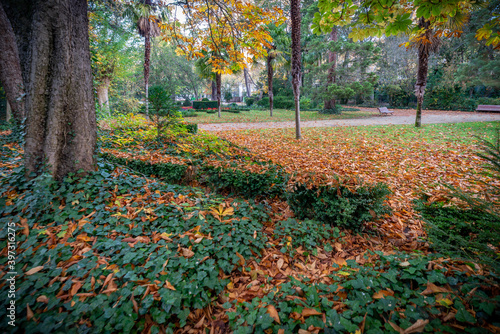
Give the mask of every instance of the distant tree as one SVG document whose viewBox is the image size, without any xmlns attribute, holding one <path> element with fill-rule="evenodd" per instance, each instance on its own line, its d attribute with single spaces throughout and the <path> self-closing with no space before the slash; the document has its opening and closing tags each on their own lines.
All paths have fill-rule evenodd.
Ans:
<svg viewBox="0 0 500 334">
<path fill-rule="evenodd" d="M 292 81 L 295 103 L 295 111 L 296 133 L 296 139 L 301 139 L 300 118 L 300 91 L 302 75 L 301 68 L 301 21 L 300 0 L 291 0 L 291 10 L 290 14 L 291 20 L 292 53 Z"/>
</svg>

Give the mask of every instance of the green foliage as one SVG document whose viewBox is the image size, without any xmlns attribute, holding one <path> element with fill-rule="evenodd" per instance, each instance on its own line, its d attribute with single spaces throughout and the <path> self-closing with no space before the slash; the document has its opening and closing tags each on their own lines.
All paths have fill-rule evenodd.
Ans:
<svg viewBox="0 0 500 334">
<path fill-rule="evenodd" d="M 289 219 L 284 221 L 280 221 L 275 224 L 274 236 L 281 240 L 281 244 L 283 244 L 285 249 L 282 248 L 282 251 L 287 251 L 293 256 L 297 248 L 302 247 L 303 249 L 313 253 L 317 252 L 316 247 L 323 248 L 325 244 L 339 237 L 339 228 L 328 226 L 312 220 L 308 220 L 298 221 L 294 219 Z"/>
<path fill-rule="evenodd" d="M 210 101 L 208 98 L 203 98 L 201 101 L 205 102 Z"/>
<path fill-rule="evenodd" d="M 230 274 L 238 265 L 238 253 L 247 259 L 261 252 L 267 241 L 260 222 L 268 218 L 260 206 L 243 201 L 233 201 L 234 219 L 229 223 L 220 221 L 210 214 L 205 216 L 198 214 L 220 204 L 224 200 L 191 188 L 168 185 L 124 172 L 114 173 L 116 167 L 99 161 L 99 171 L 82 178 L 70 176 L 59 184 L 45 174 L 30 181 L 24 180 L 24 170 L 18 169 L 10 178 L 1 178 L 0 195 L 15 188 L 19 195 L 9 205 L 0 207 L 1 225 L 20 224 L 20 215 L 30 233 L 17 235 L 16 263 L 14 268 L 19 274 L 16 278 L 16 325 L 28 333 L 50 333 L 55 332 L 80 333 L 123 332 L 138 333 L 144 329 L 146 315 L 172 333 L 179 326 L 185 326 L 188 313 L 203 308 L 214 302 L 229 281 L 218 277 L 220 273 Z M 0 230 L 0 247 L 7 247 L 7 228 Z M 185 234 L 189 231 L 196 231 L 202 240 L 197 242 Z M 2 295 L 7 296 L 9 284 L 1 284 L 0 289 Z M 27 321 L 27 304 L 34 313 L 34 318 Z M 28 270 L 41 266 L 41 271 L 27 275 Z M 7 311 L 4 306 L 0 311 L 0 316 L 5 320 Z M 36 301 L 39 296 L 46 296 L 48 303 Z M 87 294 L 83 298 L 72 292 L 76 285 L 78 294 Z M 2 257 L 0 265 L 7 265 L 7 257 Z M 192 254 L 182 253 L 181 248 L 190 250 Z M 132 220 L 130 213 L 138 217 Z M 84 251 L 76 255 L 77 249 Z M 187 219 L 186 212 L 192 213 Z"/>
<path fill-rule="evenodd" d="M 188 98 L 186 98 L 182 104 L 182 106 L 188 107 L 192 105 L 191 100 Z"/>
<path fill-rule="evenodd" d="M 120 158 L 110 154 L 103 154 L 102 157 L 108 161 L 117 164 L 126 166 L 133 170 L 137 171 L 147 176 L 155 176 L 161 178 L 167 182 L 176 183 L 180 183 L 184 177 L 188 166 L 184 165 L 169 163 L 153 163 L 146 161 L 131 159 Z"/>
<path fill-rule="evenodd" d="M 450 255 L 466 257 L 476 260 L 479 259 L 494 264 L 498 264 L 498 256 L 495 251 L 490 246 L 500 244 L 500 234 L 493 231 L 499 231 L 500 227 L 500 217 L 488 213 L 480 210 L 472 209 L 461 209 L 453 207 L 444 207 L 442 203 L 436 203 L 428 204 L 421 201 L 417 203 L 417 209 L 421 214 L 426 223 L 425 228 L 428 236 L 428 240 L 434 249 L 440 252 Z"/>
<path fill-rule="evenodd" d="M 196 117 L 197 115 L 197 113 L 193 110 L 182 110 L 181 113 L 183 118 Z"/>
<path fill-rule="evenodd" d="M 193 108 L 196 109 L 211 109 L 218 108 L 218 102 L 216 101 L 210 101 L 206 100 L 208 101 L 193 101 Z"/>
<path fill-rule="evenodd" d="M 177 124 L 181 119 L 181 114 L 178 108 L 175 103 L 171 98 L 171 94 L 163 87 L 158 85 L 150 87 L 148 99 L 151 104 L 152 108 L 150 111 L 151 120 L 154 122 L 157 128 L 157 136 L 160 137 L 162 130 L 165 126 L 169 126 Z"/>
<path fill-rule="evenodd" d="M 232 98 L 233 97 L 231 92 L 230 91 L 226 91 L 224 94 L 224 100 L 226 101 L 230 101 Z"/>
<path fill-rule="evenodd" d="M 210 186 L 217 191 L 228 191 L 247 198 L 254 198 L 260 196 L 272 197 L 277 196 L 283 196 L 289 177 L 279 166 L 270 165 L 261 173 L 246 171 L 230 168 L 226 168 L 206 166 L 203 171 L 206 176 L 204 181 Z"/>
<path fill-rule="evenodd" d="M 339 182 L 339 184 L 335 186 L 326 185 L 309 187 L 305 184 L 295 184 L 292 192 L 287 193 L 288 204 L 298 219 L 311 219 L 320 221 L 329 224 L 355 230 L 360 230 L 364 222 L 372 220 L 390 211 L 389 207 L 384 204 L 385 197 L 391 193 L 387 186 L 381 183 L 374 185 L 360 185 L 355 189 Z"/>
<path fill-rule="evenodd" d="M 195 134 L 198 132 L 198 124 L 187 123 L 189 124 L 185 124 L 186 128 L 188 132 L 188 133 Z"/>
<path fill-rule="evenodd" d="M 286 109 L 290 110 L 294 109 L 295 105 L 295 103 L 293 99 L 293 97 L 283 96 L 275 96 L 273 100 L 273 107 L 277 109 Z M 269 108 L 270 106 L 269 97 L 265 97 L 256 103 L 256 104 L 265 108 Z"/>
<path fill-rule="evenodd" d="M 395 332 L 389 322 L 403 329 L 407 329 L 418 321 L 428 320 L 420 332 L 429 333 L 462 333 L 442 320 L 441 316 L 448 313 L 451 304 L 456 311 L 456 321 L 469 333 L 487 333 L 484 329 L 474 327 L 484 321 L 495 323 L 499 317 L 500 297 L 492 297 L 492 291 L 489 287 L 499 279 L 494 275 L 487 276 L 471 275 L 467 272 L 451 270 L 429 269 L 433 261 L 442 261 L 438 255 L 425 255 L 398 253 L 386 256 L 377 251 L 379 258 L 371 265 L 360 266 L 354 261 L 350 260 L 333 274 L 328 276 L 332 283 L 311 283 L 305 278 L 299 280 L 293 277 L 287 282 L 280 284 L 279 290 L 273 291 L 261 298 L 255 298 L 250 302 L 239 302 L 227 303 L 224 307 L 231 308 L 228 313 L 231 328 L 236 334 L 270 332 L 276 333 L 281 328 L 287 333 L 298 333 L 299 329 L 306 330 L 312 326 L 321 328 L 326 333 L 355 333 L 364 327 L 364 333 L 373 334 L 391 333 Z M 433 294 L 422 294 L 426 289 L 428 283 L 449 287 L 449 293 Z M 274 321 L 268 311 L 268 306 L 274 306 L 281 323 Z M 338 305 L 342 305 L 342 312 L 337 312 Z M 312 314 L 311 309 L 318 313 L 301 317 L 304 314 Z M 373 256 L 370 251 L 364 257 Z M 474 309 L 476 318 L 471 314 Z"/>
<path fill-rule="evenodd" d="M 251 97 L 245 97 L 244 101 L 245 101 L 246 106 L 250 107 L 251 106 L 254 104 L 255 100 L 255 98 Z"/>
<path fill-rule="evenodd" d="M 265 108 L 269 108 L 270 106 L 269 97 L 264 97 L 260 100 L 256 102 L 257 105 Z"/>
<path fill-rule="evenodd" d="M 323 109 L 318 112 L 321 114 L 329 114 L 338 115 L 342 114 L 342 112 L 343 108 L 339 105 L 337 104 L 334 109 Z"/>
</svg>

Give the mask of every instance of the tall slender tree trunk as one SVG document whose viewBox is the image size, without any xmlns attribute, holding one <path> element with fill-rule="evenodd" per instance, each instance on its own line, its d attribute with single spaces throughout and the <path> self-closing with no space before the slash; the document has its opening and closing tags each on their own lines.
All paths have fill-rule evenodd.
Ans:
<svg viewBox="0 0 500 334">
<path fill-rule="evenodd" d="M 336 82 L 336 71 L 337 53 L 331 50 L 331 47 L 328 53 L 328 61 L 330 65 L 328 72 L 327 81 L 328 87 Z M 329 110 L 335 109 L 336 105 L 336 101 L 332 96 L 330 98 L 324 101 L 324 109 Z M 338 38 L 337 28 L 335 25 L 331 30 L 329 38 L 330 42 L 337 42 Z"/>
<path fill-rule="evenodd" d="M 245 66 L 244 71 L 244 76 L 246 91 L 246 96 L 249 97 L 250 97 L 251 93 L 249 76 L 248 71 L 248 70 Z"/>
<path fill-rule="evenodd" d="M 217 85 L 216 80 L 212 80 L 211 85 L 211 100 L 213 101 L 217 100 Z"/>
<path fill-rule="evenodd" d="M 110 110 L 109 97 L 109 88 L 111 83 L 111 79 L 108 77 L 106 77 L 102 79 L 100 84 L 96 88 L 99 107 L 106 115 L 111 116 Z"/>
<path fill-rule="evenodd" d="M 268 87 L 268 91 L 270 107 L 270 115 L 272 118 L 273 114 L 273 98 L 274 100 L 273 91 L 273 77 L 274 73 L 273 68 L 273 61 L 275 57 L 273 51 L 269 51 L 267 58 L 267 73 Z"/>
<path fill-rule="evenodd" d="M 3 8 L 2 4 L 0 4 L 0 74 L 0 82 L 2 82 L 6 95 L 7 101 L 11 108 L 14 119 L 15 119 L 20 123 L 25 116 L 25 101 L 24 97 L 25 93 L 20 59 L 15 35 L 11 24 Z"/>
<path fill-rule="evenodd" d="M 417 100 L 417 106 L 415 123 L 415 127 L 421 127 L 421 120 L 422 108 L 425 90 L 427 81 L 428 71 L 428 64 L 430 52 L 430 45 L 424 43 L 420 43 L 418 47 L 418 62 L 417 79 L 415 87 L 415 93 Z M 419 27 L 425 29 L 426 29 L 424 35 L 428 35 L 432 32 L 429 30 L 430 22 L 421 17 L 419 20 Z"/>
<path fill-rule="evenodd" d="M 21 64 L 26 90 L 26 106 L 27 116 L 25 142 L 25 163 L 27 175 L 40 172 L 45 163 L 54 177 L 61 179 L 69 173 L 76 173 L 80 170 L 87 171 L 95 170 L 96 122 L 91 67 L 88 30 L 87 0 L 39 0 L 30 2 L 30 11 L 26 7 L 24 2 L 11 0 L 8 13 L 10 21 L 18 17 L 31 25 L 17 25 L 14 29 L 18 43 Z M 28 41 L 30 45 L 27 49 L 23 43 Z M 22 52 L 29 48 L 31 52 Z M 31 35 L 30 39 L 22 38 Z"/>
<path fill-rule="evenodd" d="M 151 42 L 151 38 L 149 32 L 145 34 L 145 48 L 144 69 L 144 75 L 145 91 L 146 115 L 149 115 L 149 84 L 150 66 L 150 62 Z"/>
<path fill-rule="evenodd" d="M 301 139 L 300 118 L 300 98 L 301 76 L 301 46 L 300 42 L 301 38 L 301 23 L 300 0 L 291 0 L 291 18 L 292 52 L 292 83 L 295 101 L 295 110 L 296 132 L 296 139 Z"/>
<path fill-rule="evenodd" d="M 217 94 L 218 116 L 220 119 L 221 115 L 221 75 L 220 73 L 216 73 L 216 82 Z"/>
</svg>

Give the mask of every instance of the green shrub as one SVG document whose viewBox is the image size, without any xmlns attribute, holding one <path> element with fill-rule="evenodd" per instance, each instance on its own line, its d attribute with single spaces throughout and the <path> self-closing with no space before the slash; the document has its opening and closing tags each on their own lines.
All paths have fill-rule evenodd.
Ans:
<svg viewBox="0 0 500 334">
<path fill-rule="evenodd" d="M 207 98 L 203 98 L 201 101 L 205 102 L 206 101 L 211 101 Z"/>
<path fill-rule="evenodd" d="M 255 98 L 249 97 L 245 97 L 245 99 L 244 100 L 246 105 L 248 106 L 252 106 L 254 104 L 255 100 Z"/>
<path fill-rule="evenodd" d="M 313 186 L 308 189 L 307 184 L 295 184 L 292 192 L 288 192 L 287 197 L 288 203 L 298 219 L 311 219 L 338 226 L 354 230 L 359 230 L 364 222 L 369 221 L 383 214 L 390 212 L 389 208 L 384 203 L 385 197 L 391 193 L 385 184 L 379 183 L 375 185 L 361 185 L 355 191 L 351 191 L 348 187 L 340 183 L 338 186 Z"/>
<path fill-rule="evenodd" d="M 207 166 L 203 170 L 205 177 L 205 182 L 216 191 L 229 191 L 247 198 L 254 198 L 258 196 L 264 196 L 268 197 L 281 196 L 284 194 L 286 185 L 288 181 L 289 177 L 282 169 L 276 166 L 271 166 L 262 173 L 256 173 L 248 171 L 243 171 L 236 169 Z"/>
<path fill-rule="evenodd" d="M 163 87 L 159 85 L 155 86 L 152 86 L 149 91 L 148 99 L 151 104 L 151 108 L 149 112 L 151 120 L 155 123 L 157 130 L 157 136 L 160 137 L 163 127 L 173 125 L 179 122 L 181 115 L 178 108 L 175 103 L 170 97 L 171 94 Z"/>
<path fill-rule="evenodd" d="M 196 134 L 198 131 L 198 124 L 192 123 L 187 123 L 189 124 L 185 124 L 186 128 L 188 132 L 189 133 Z"/>
<path fill-rule="evenodd" d="M 186 173 L 188 167 L 187 165 L 183 165 L 168 163 L 153 163 L 146 161 L 132 159 L 120 158 L 113 155 L 104 153 L 102 155 L 107 161 L 118 164 L 126 166 L 131 169 L 141 173 L 147 176 L 155 175 L 155 176 L 163 179 L 168 182 L 179 183 L 183 178 Z"/>
<path fill-rule="evenodd" d="M 498 231 L 500 227 L 500 218 L 496 216 L 480 210 L 470 209 L 461 209 L 453 207 L 444 207 L 442 203 L 437 203 L 427 204 L 420 200 L 416 207 L 426 222 L 425 228 L 428 236 L 428 240 L 434 249 L 448 255 L 456 255 L 468 257 L 477 260 L 480 256 L 483 261 L 489 258 L 493 259 L 493 263 L 498 258 L 494 250 L 487 245 L 500 245 L 500 233 L 491 233 L 494 231 Z"/>
<path fill-rule="evenodd" d="M 332 109 L 323 109 L 318 112 L 321 114 L 327 114 L 340 115 L 342 111 L 342 107 L 338 104 L 334 106 L 336 107 Z"/>
<path fill-rule="evenodd" d="M 188 98 L 186 98 L 182 104 L 182 106 L 187 107 L 191 106 L 192 104 L 190 99 Z"/>
<path fill-rule="evenodd" d="M 207 109 L 218 108 L 218 102 L 216 101 L 193 101 L 193 108 L 196 109 Z"/>
<path fill-rule="evenodd" d="M 273 107 L 277 109 L 286 109 L 290 110 L 295 108 L 295 103 L 293 97 L 291 98 L 287 96 L 275 96 L 273 102 Z"/>
<path fill-rule="evenodd" d="M 269 97 L 264 97 L 260 100 L 256 102 L 257 105 L 265 108 L 269 108 L 270 106 Z"/>
</svg>

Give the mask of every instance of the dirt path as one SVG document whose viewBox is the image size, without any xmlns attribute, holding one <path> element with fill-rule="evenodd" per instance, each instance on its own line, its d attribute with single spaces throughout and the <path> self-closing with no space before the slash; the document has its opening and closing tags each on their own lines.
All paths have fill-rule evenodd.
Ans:
<svg viewBox="0 0 500 334">
<path fill-rule="evenodd" d="M 395 109 L 393 116 L 377 116 L 365 118 L 354 119 L 332 120 L 306 121 L 301 122 L 301 127 L 325 127 L 348 126 L 386 125 L 395 124 L 414 124 L 415 120 L 415 110 L 403 110 Z M 467 112 L 445 111 L 436 111 L 431 110 L 423 112 L 422 119 L 422 124 L 447 123 L 480 122 L 478 121 L 500 121 L 500 113 L 483 113 Z M 230 123 L 208 124 L 199 124 L 199 128 L 208 131 L 241 130 L 248 129 L 277 128 L 290 128 L 295 127 L 295 122 L 264 122 L 260 123 Z M 374 110 L 365 107 L 364 110 Z"/>
</svg>

